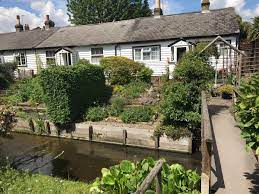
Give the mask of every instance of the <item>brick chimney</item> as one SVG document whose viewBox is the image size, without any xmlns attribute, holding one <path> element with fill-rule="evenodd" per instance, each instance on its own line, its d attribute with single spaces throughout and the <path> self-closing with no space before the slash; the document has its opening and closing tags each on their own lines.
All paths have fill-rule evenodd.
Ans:
<svg viewBox="0 0 259 194">
<path fill-rule="evenodd" d="M 55 23 L 51 20 L 50 19 L 49 15 L 46 15 L 44 25 L 45 23 L 45 29 L 47 30 L 55 26 Z"/>
<path fill-rule="evenodd" d="M 161 0 L 155 0 L 156 2 L 156 4 L 154 10 L 154 14 L 155 16 L 159 16 L 163 15 L 163 12 L 161 8 Z"/>
<path fill-rule="evenodd" d="M 24 31 L 29 31 L 30 29 L 29 25 L 27 24 L 25 24 L 24 27 Z"/>
<path fill-rule="evenodd" d="M 203 13 L 208 13 L 210 10 L 210 0 L 202 0 L 201 4 L 202 12 Z"/>
<path fill-rule="evenodd" d="M 18 14 L 16 17 L 16 25 L 15 26 L 16 32 L 22 32 L 23 30 L 23 26 L 20 21 L 20 17 Z"/>
</svg>

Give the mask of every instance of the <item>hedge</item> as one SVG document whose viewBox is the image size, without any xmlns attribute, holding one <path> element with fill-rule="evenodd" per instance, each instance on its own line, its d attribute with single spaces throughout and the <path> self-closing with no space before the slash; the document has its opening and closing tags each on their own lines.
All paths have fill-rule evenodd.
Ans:
<svg viewBox="0 0 259 194">
<path fill-rule="evenodd" d="M 86 109 L 92 104 L 100 99 L 105 89 L 105 79 L 104 74 L 102 68 L 94 65 L 87 64 L 78 64 L 75 66 L 68 66 L 70 67 L 61 66 L 51 67 L 42 71 L 40 75 L 42 85 L 45 97 L 45 103 L 47 107 L 47 112 L 48 116 L 53 123 L 64 125 L 73 122 L 82 116 Z"/>
</svg>

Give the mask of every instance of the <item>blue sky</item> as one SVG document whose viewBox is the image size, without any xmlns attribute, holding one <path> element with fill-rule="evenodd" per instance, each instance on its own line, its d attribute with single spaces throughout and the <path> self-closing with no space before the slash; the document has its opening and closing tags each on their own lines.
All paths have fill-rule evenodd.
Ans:
<svg viewBox="0 0 259 194">
<path fill-rule="evenodd" d="M 18 14 L 22 16 L 23 23 L 28 23 L 32 28 L 43 25 L 44 15 L 49 14 L 52 19 L 58 26 L 62 26 L 69 25 L 68 18 L 66 11 L 66 4 L 67 0 L 0 0 L 0 32 L 7 32 L 14 31 L 15 17 Z M 244 19 L 248 20 L 256 16 L 259 16 L 259 0 L 211 0 L 211 8 L 214 9 L 227 7 L 231 6 L 236 8 L 237 13 L 241 15 Z M 161 0 L 163 9 L 165 14 L 172 14 L 185 12 L 198 11 L 200 10 L 200 4 L 201 0 Z M 149 0 L 151 9 L 152 7 L 153 9 L 155 0 Z"/>
</svg>

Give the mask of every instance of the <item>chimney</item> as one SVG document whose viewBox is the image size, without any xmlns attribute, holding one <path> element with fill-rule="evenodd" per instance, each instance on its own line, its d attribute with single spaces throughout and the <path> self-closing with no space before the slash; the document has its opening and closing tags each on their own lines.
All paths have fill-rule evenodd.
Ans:
<svg viewBox="0 0 259 194">
<path fill-rule="evenodd" d="M 24 27 L 24 31 L 29 31 L 30 29 L 28 24 L 25 24 Z"/>
<path fill-rule="evenodd" d="M 20 18 L 20 17 L 18 14 L 16 17 L 16 25 L 15 26 L 16 32 L 22 32 L 23 30 L 23 25 L 21 25 Z"/>
<path fill-rule="evenodd" d="M 55 26 L 55 23 L 51 20 L 50 19 L 49 15 L 46 15 L 44 25 L 45 23 L 45 29 L 47 30 Z"/>
<path fill-rule="evenodd" d="M 201 4 L 202 12 L 203 13 L 208 13 L 210 10 L 210 0 L 202 0 Z"/>
<path fill-rule="evenodd" d="M 161 0 L 155 0 L 156 2 L 156 6 L 154 10 L 154 14 L 155 16 L 159 16 L 163 15 L 163 12 L 161 8 Z"/>
</svg>

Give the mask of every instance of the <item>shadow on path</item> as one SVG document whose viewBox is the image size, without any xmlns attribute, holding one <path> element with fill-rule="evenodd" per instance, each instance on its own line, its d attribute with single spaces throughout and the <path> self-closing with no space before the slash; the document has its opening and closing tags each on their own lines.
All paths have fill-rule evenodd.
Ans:
<svg viewBox="0 0 259 194">
<path fill-rule="evenodd" d="M 259 167 L 258 163 L 255 167 L 255 169 L 253 173 L 247 173 L 249 172 L 244 173 L 244 175 L 246 178 L 247 179 L 253 184 L 253 187 L 248 189 L 250 190 L 249 191 L 253 194 L 259 194 Z"/>
<path fill-rule="evenodd" d="M 216 193 L 219 188 L 225 188 L 224 178 L 223 175 L 220 160 L 218 151 L 217 142 L 215 138 L 215 135 L 212 120 L 212 116 L 215 115 L 216 115 L 224 109 L 230 108 L 228 106 L 214 105 L 209 105 L 208 108 L 209 109 L 210 121 L 212 129 L 212 137 L 214 141 L 213 140 L 212 148 L 212 152 L 214 159 L 215 165 L 215 169 L 211 168 L 212 172 L 215 176 L 217 180 L 211 187 L 211 189 L 212 193 Z"/>
</svg>

